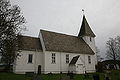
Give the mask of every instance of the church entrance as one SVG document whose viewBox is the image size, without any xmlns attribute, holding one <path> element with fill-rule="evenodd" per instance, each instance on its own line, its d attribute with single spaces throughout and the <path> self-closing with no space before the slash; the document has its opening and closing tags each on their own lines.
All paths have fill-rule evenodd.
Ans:
<svg viewBox="0 0 120 80">
<path fill-rule="evenodd" d="M 38 65 L 38 74 L 41 74 L 41 65 Z"/>
<path fill-rule="evenodd" d="M 79 74 L 83 74 L 84 72 L 83 68 L 83 64 L 77 64 L 77 73 Z"/>
</svg>

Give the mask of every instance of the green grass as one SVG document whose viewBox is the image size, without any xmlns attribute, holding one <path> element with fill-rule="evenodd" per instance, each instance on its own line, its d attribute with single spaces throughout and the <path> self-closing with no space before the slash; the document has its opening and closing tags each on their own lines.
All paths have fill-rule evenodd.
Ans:
<svg viewBox="0 0 120 80">
<path fill-rule="evenodd" d="M 46 75 L 48 74 L 45 74 L 41 75 L 42 79 L 45 80 L 59 80 L 60 79 L 60 75 L 58 74 L 53 74 L 52 76 Z"/>
<path fill-rule="evenodd" d="M 18 76 L 18 74 L 10 73 L 6 73 L 0 72 L 0 80 L 30 80 L 30 77 L 28 77 L 24 75 L 19 74 Z"/>
<path fill-rule="evenodd" d="M 74 79 L 72 80 L 93 80 L 93 75 L 98 74 L 99 74 L 100 78 L 100 80 L 105 80 L 105 75 L 109 76 L 111 79 L 112 80 L 118 80 L 118 79 L 120 76 L 120 71 L 112 71 L 111 74 L 107 73 L 108 74 L 104 73 L 95 73 L 87 74 L 90 76 L 86 78 L 85 77 L 83 74 L 78 74 L 74 75 Z M 30 79 L 32 78 L 25 75 L 21 74 L 7 73 L 2 73 L 1 71 L 0 76 L 0 80 L 32 80 Z M 54 74 L 51 76 L 50 76 L 46 74 L 43 74 L 39 76 L 43 79 L 41 80 L 60 80 L 60 75 L 61 74 Z M 63 77 L 67 75 L 66 74 L 62 74 L 61 76 Z"/>
<path fill-rule="evenodd" d="M 120 71 L 112 71 L 112 74 L 108 75 L 111 77 L 111 80 L 116 80 L 120 79 Z"/>
<path fill-rule="evenodd" d="M 93 80 L 93 75 L 94 75 L 98 74 L 100 78 L 100 80 L 105 80 L 105 77 L 106 75 L 109 76 L 110 80 L 119 80 L 120 78 L 120 71 L 111 71 L 110 75 L 109 73 L 104 73 L 106 72 L 102 73 L 95 73 L 87 74 L 90 76 L 87 78 L 86 79 L 84 75 L 80 75 L 78 74 L 74 76 L 74 80 Z"/>
</svg>

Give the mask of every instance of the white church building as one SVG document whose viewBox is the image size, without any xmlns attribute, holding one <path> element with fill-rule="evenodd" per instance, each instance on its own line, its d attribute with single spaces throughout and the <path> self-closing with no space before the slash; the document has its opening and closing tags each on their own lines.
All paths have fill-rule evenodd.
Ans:
<svg viewBox="0 0 120 80">
<path fill-rule="evenodd" d="M 88 73 L 95 72 L 96 58 L 95 39 L 95 35 L 91 29 L 84 15 L 83 18 L 80 30 L 78 36 L 74 36 L 58 33 L 44 30 L 40 30 L 38 38 L 26 36 L 19 36 L 19 40 L 20 42 L 19 46 L 20 50 L 20 55 L 15 62 L 13 69 L 14 73 L 20 74 L 24 74 L 28 72 L 40 73 L 44 73 L 46 74 L 51 72 L 52 73 L 58 73 L 63 72 L 61 73 L 73 72 L 77 74 L 82 74 L 86 72 Z"/>
</svg>

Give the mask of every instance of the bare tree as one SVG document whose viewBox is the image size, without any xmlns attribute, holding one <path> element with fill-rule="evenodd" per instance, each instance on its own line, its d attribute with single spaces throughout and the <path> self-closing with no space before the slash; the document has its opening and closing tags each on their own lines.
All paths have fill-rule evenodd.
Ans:
<svg viewBox="0 0 120 80">
<path fill-rule="evenodd" d="M 106 52 L 107 57 L 106 55 L 107 58 L 112 60 L 116 60 L 120 59 L 120 36 L 119 36 L 115 38 L 109 38 L 109 39 L 106 44 L 107 46 L 107 52 L 106 50 L 107 54 Z"/>
<path fill-rule="evenodd" d="M 100 49 L 99 51 L 98 47 L 96 47 L 96 51 L 97 61 L 100 62 L 105 58 L 102 58 L 100 54 Z"/>
<path fill-rule="evenodd" d="M 118 58 L 120 61 L 120 36 L 117 36 L 116 38 L 117 46 L 117 50 Z"/>
<path fill-rule="evenodd" d="M 17 35 L 20 34 L 21 30 L 23 30 L 25 27 L 23 25 L 25 22 L 25 18 L 21 15 L 21 11 L 19 7 L 20 6 L 15 5 L 11 5 L 9 0 L 0 0 L 0 49 L 1 57 L 2 55 L 1 62 L 6 65 L 7 65 L 7 69 L 10 69 L 10 65 L 13 64 L 14 60 L 17 58 L 17 54 L 16 53 L 18 50 L 18 43 L 17 45 L 18 40 Z"/>
</svg>

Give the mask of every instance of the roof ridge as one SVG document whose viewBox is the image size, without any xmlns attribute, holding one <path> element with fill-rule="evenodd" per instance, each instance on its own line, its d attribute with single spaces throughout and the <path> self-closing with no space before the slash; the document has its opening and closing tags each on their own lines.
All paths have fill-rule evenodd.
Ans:
<svg viewBox="0 0 120 80">
<path fill-rule="evenodd" d="M 73 35 L 71 35 L 63 33 L 56 32 L 47 30 L 40 29 L 40 31 L 44 31 L 53 33 L 63 35 L 74 37 L 78 37 L 77 36 Z"/>
</svg>

